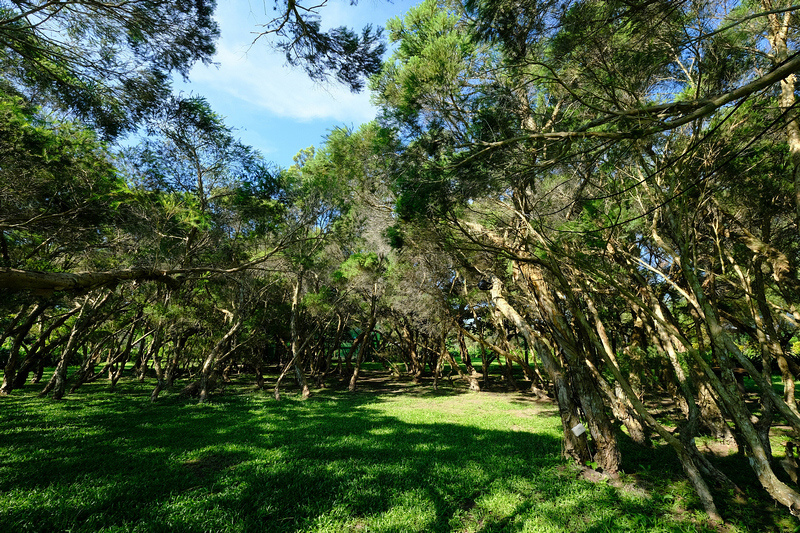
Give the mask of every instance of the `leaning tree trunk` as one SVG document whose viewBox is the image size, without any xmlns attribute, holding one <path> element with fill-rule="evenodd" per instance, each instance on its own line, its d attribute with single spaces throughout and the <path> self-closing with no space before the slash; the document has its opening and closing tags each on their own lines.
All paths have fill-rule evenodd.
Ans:
<svg viewBox="0 0 800 533">
<path fill-rule="evenodd" d="M 162 326 L 158 326 L 148 349 L 147 354 L 142 357 L 141 363 L 144 365 L 147 361 L 152 359 L 153 368 L 156 374 L 156 385 L 151 393 L 150 402 L 156 402 L 161 392 L 166 386 L 166 382 L 163 370 L 161 366 L 161 358 L 160 351 L 164 341 L 164 334 Z"/>
<path fill-rule="evenodd" d="M 297 348 L 287 364 L 284 367 L 277 379 L 274 389 L 273 394 L 276 400 L 281 401 L 280 386 L 285 375 L 292 369 L 297 369 L 297 356 L 305 351 L 308 344 L 321 325 L 318 323 L 306 338 L 302 345 Z M 299 378 L 303 377 L 302 372 L 300 372 Z"/>
<path fill-rule="evenodd" d="M 757 383 L 761 386 L 763 394 L 773 401 L 773 405 L 779 409 L 785 407 L 781 414 L 786 415 L 786 410 L 793 415 L 781 398 L 776 399 L 764 391 L 764 386 L 759 383 L 758 373 L 740 352 L 713 315 L 713 310 L 706 303 L 702 303 L 710 337 L 717 350 L 725 378 L 725 386 L 719 379 L 708 377 L 713 384 L 716 379 L 715 388 L 745 439 L 750 452 L 750 464 L 761 484 L 773 498 L 791 509 L 800 509 L 800 494 L 778 479 L 771 467 L 771 455 L 765 446 L 756 426 L 751 420 L 750 415 L 738 389 L 735 378 L 731 373 L 731 365 L 724 354 L 729 350 L 735 354 L 740 364 L 749 363 L 745 367 Z M 797 429 L 797 421 L 787 416 L 790 423 Z M 693 280 L 696 285 L 695 289 L 699 288 L 699 283 Z"/>
<path fill-rule="evenodd" d="M 19 360 L 19 353 L 25 337 L 27 336 L 36 321 L 48 306 L 43 303 L 38 303 L 30 313 L 26 320 L 19 326 L 15 329 L 16 333 L 14 339 L 4 370 L 2 385 L 0 385 L 0 396 L 7 396 L 12 390 Z"/>
<path fill-rule="evenodd" d="M 371 336 L 377 322 L 378 300 L 378 285 L 376 281 L 373 285 L 370 310 L 370 318 L 369 323 L 365 331 L 362 343 L 359 347 L 359 351 L 356 359 L 356 363 L 350 380 L 348 389 L 351 392 L 355 391 L 362 363 L 367 352 L 367 348 L 371 345 Z"/>
<path fill-rule="evenodd" d="M 620 470 L 621 456 L 614 428 L 605 411 L 605 405 L 600 392 L 594 382 L 593 374 L 589 366 L 589 350 L 582 350 L 574 332 L 563 313 L 552 298 L 551 290 L 542 272 L 530 278 L 536 296 L 541 318 L 550 325 L 553 336 L 567 359 L 575 387 L 597 450 L 595 460 L 606 473 L 615 474 Z M 550 271 L 556 275 L 564 292 L 568 298 L 573 297 L 573 301 L 568 302 L 573 313 L 578 313 L 580 309 L 574 300 L 574 294 L 557 266 L 553 266 Z M 588 322 L 581 322 L 584 335 L 591 338 L 592 332 Z M 594 349 L 598 349 L 598 344 L 592 342 Z"/>
<path fill-rule="evenodd" d="M 458 375 L 460 379 L 466 382 L 469 386 L 469 390 L 479 392 L 480 390 L 480 386 L 475 376 L 469 373 L 465 373 L 449 351 L 446 343 L 447 333 L 443 331 L 441 356 L 441 360 L 448 363 L 451 367 Z M 460 342 L 463 343 L 463 335 L 458 324 L 455 324 Z"/>
<path fill-rule="evenodd" d="M 100 375 L 95 373 L 95 368 L 99 362 L 104 347 L 110 340 L 113 334 L 108 336 L 100 342 L 93 346 L 90 354 L 85 354 L 84 360 L 79 370 L 74 376 L 72 385 L 69 392 L 71 394 L 78 390 L 83 384 L 91 381 Z M 82 347 L 86 350 L 86 344 Z"/>
<path fill-rule="evenodd" d="M 125 369 L 127 364 L 130 359 L 130 355 L 133 350 L 133 346 L 143 342 L 146 337 L 150 335 L 153 332 L 151 331 L 142 335 L 127 346 L 126 352 L 120 360 L 115 362 L 118 366 L 117 370 L 112 372 L 110 389 L 114 390 Z"/>
<path fill-rule="evenodd" d="M 231 343 L 233 338 L 244 323 L 243 317 L 237 317 L 228 331 L 214 346 L 204 361 L 201 371 L 199 386 L 199 399 L 200 403 L 205 403 L 208 399 L 210 393 L 210 389 L 213 382 L 212 377 L 218 369 L 218 364 L 221 360 L 225 352 L 225 348 Z"/>
<path fill-rule="evenodd" d="M 293 292 L 291 308 L 290 326 L 292 358 L 296 377 L 302 392 L 302 398 L 307 399 L 310 395 L 310 391 L 302 368 L 302 364 L 299 333 L 300 296 L 302 289 L 303 277 L 304 273 L 302 271 L 298 273 Z M 310 335 L 303 344 L 304 347 L 310 338 Z"/>
<path fill-rule="evenodd" d="M 40 372 L 44 364 L 44 360 L 45 356 L 61 344 L 66 342 L 68 335 L 61 336 L 47 346 L 47 341 L 55 330 L 61 327 L 67 320 L 81 310 L 83 306 L 78 306 L 60 316 L 49 325 L 46 331 L 40 332 L 39 337 L 36 342 L 31 348 L 19 368 L 14 379 L 13 388 L 19 388 L 23 386 L 30 372 L 36 367 L 38 379 L 42 379 Z M 38 382 L 35 375 L 33 383 Z"/>
<path fill-rule="evenodd" d="M 363 333 L 363 339 L 359 347 L 353 371 L 348 388 L 350 392 L 354 392 L 357 387 L 357 382 L 359 378 L 361 366 L 362 364 L 368 348 L 371 343 L 371 335 L 377 322 L 377 317 L 373 309 L 373 312 L 366 330 Z"/>
<path fill-rule="evenodd" d="M 507 301 L 502 293 L 502 284 L 499 279 L 493 278 L 491 293 L 492 301 L 498 310 L 524 334 L 530 345 L 535 347 L 545 369 L 554 385 L 559 411 L 562 421 L 564 444 L 564 454 L 582 464 L 590 462 L 592 458 L 586 433 L 577 434 L 572 430 L 581 424 L 578 407 L 572 396 L 568 378 L 563 371 L 561 364 L 556 360 L 551 349 L 542 338 L 537 336 L 519 314 Z"/>
<path fill-rule="evenodd" d="M 474 335 L 467 330 L 460 327 L 459 333 L 464 336 L 468 337 L 475 342 L 479 344 L 482 350 L 488 349 L 495 353 L 520 364 L 528 379 L 532 382 L 531 391 L 542 399 L 547 399 L 547 393 L 536 385 L 539 384 L 544 385 L 544 379 L 532 366 L 527 363 L 512 351 L 500 347 L 481 338 Z"/>
<path fill-rule="evenodd" d="M 784 114 L 786 137 L 790 155 L 791 173 L 793 180 L 796 223 L 800 229 L 800 123 L 795 105 L 796 101 L 796 76 L 793 72 L 780 81 L 780 97 L 779 104 Z M 762 0 L 761 4 L 767 12 L 771 12 L 767 17 L 769 24 L 769 40 L 772 50 L 772 59 L 774 66 L 781 66 L 789 57 L 790 52 L 788 44 L 795 26 L 796 15 L 794 11 L 788 10 L 783 13 L 772 12 L 776 7 L 776 0 Z"/>
<path fill-rule="evenodd" d="M 81 334 L 84 327 L 83 321 L 79 320 L 71 330 L 69 338 L 60 356 L 53 374 L 50 380 L 43 390 L 39 393 L 39 397 L 46 397 L 52 390 L 53 394 L 52 398 L 56 400 L 62 399 L 65 392 L 67 368 L 73 353 L 76 349 L 77 345 L 77 341 Z"/>
<path fill-rule="evenodd" d="M 95 318 L 95 313 L 108 302 L 114 291 L 109 289 L 101 300 L 95 301 L 87 311 L 88 300 L 81 308 L 81 311 L 74 325 L 54 371 L 52 378 L 40 393 L 38 397 L 44 397 L 52 391 L 52 398 L 56 400 L 62 399 L 65 393 L 67 373 L 68 365 L 73 354 L 77 349 L 78 341 L 83 335 L 85 330 L 92 324 L 89 322 Z"/>
<path fill-rule="evenodd" d="M 324 377 L 332 372 L 333 361 L 334 353 L 338 358 L 340 366 L 341 364 L 340 350 L 342 338 L 347 326 L 347 322 L 343 316 L 339 313 L 337 313 L 337 327 L 333 342 L 330 349 L 326 350 L 325 357 L 325 362 L 322 371 L 321 381 L 320 384 L 324 384 Z"/>
<path fill-rule="evenodd" d="M 753 270 L 754 276 L 752 287 L 752 293 L 757 305 L 758 312 L 752 313 L 756 321 L 759 343 L 768 348 L 770 356 L 777 361 L 784 386 L 784 400 L 788 406 L 796 415 L 800 417 L 795 396 L 795 383 L 796 377 L 791 371 L 789 363 L 781 347 L 774 334 L 770 335 L 767 333 L 776 331 L 772 313 L 767 303 L 764 278 L 761 268 L 763 261 L 758 258 L 755 262 Z"/>
<path fill-rule="evenodd" d="M 469 351 L 466 345 L 464 332 L 462 327 L 459 324 L 458 335 L 459 351 L 461 359 L 470 375 L 477 380 L 479 374 L 474 367 L 472 363 Z"/>
<path fill-rule="evenodd" d="M 414 383 L 420 383 L 424 365 L 419 355 L 417 340 L 419 336 L 414 334 L 406 318 L 404 316 L 402 326 L 398 330 L 398 334 L 400 341 L 403 354 L 406 361 L 407 373 L 411 375 Z"/>
<path fill-rule="evenodd" d="M 699 367 L 702 368 L 717 396 L 724 405 L 743 437 L 750 452 L 750 464 L 760 483 L 774 499 L 791 509 L 800 509 L 800 494 L 778 479 L 771 467 L 771 457 L 765 447 L 739 390 L 732 372 L 732 364 L 727 354 L 731 352 L 745 368 L 758 385 L 763 395 L 768 396 L 797 432 L 800 421 L 755 369 L 750 361 L 745 358 L 721 325 L 716 311 L 707 299 L 690 259 L 692 255 L 688 251 L 685 239 L 681 238 L 681 226 L 677 224 L 673 213 L 669 213 L 668 219 L 675 241 L 678 245 L 680 254 L 672 256 L 682 259 L 678 262 L 688 287 L 685 295 L 701 316 L 722 368 L 722 379 L 718 378 L 704 359 L 690 344 L 686 344 L 686 349 Z M 658 239 L 658 235 L 654 231 L 653 235 Z"/>
<path fill-rule="evenodd" d="M 641 401 L 611 356 L 610 347 L 607 343 L 603 343 L 600 338 L 590 326 L 587 318 L 580 308 L 575 307 L 576 316 L 586 329 L 592 342 L 597 348 L 599 354 L 603 357 L 606 368 L 610 369 L 616 380 L 622 388 L 634 408 L 648 425 L 654 429 L 675 450 L 687 476 L 694 487 L 706 512 L 712 520 L 720 522 L 722 521 L 708 486 L 701 473 L 701 469 L 690 450 L 675 436 L 655 420 Z M 568 297 L 574 298 L 574 294 L 568 292 Z"/>
</svg>

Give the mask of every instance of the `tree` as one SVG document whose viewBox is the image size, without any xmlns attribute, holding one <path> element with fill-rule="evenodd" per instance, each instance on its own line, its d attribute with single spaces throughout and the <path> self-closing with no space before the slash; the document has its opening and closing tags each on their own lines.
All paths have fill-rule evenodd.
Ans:
<svg viewBox="0 0 800 533">
<path fill-rule="evenodd" d="M 0 271 L 0 286 L 7 289 L 15 287 L 48 290 L 46 277 L 41 271 L 68 271 L 78 266 L 89 267 L 91 251 L 105 245 L 109 229 L 116 221 L 112 205 L 120 200 L 124 186 L 113 167 L 110 154 L 91 131 L 70 122 L 46 122 L 19 98 L 0 98 L 0 247 L 3 267 Z M 93 281 L 56 275 L 51 282 L 55 285 L 71 284 L 87 286 L 98 283 L 99 277 Z M 71 228 L 69 232 L 60 231 L 67 226 Z"/>
<path fill-rule="evenodd" d="M 708 402 L 697 408 L 696 397 L 711 395 L 752 460 L 756 477 L 775 499 L 794 509 L 799 494 L 773 476 L 767 431 L 777 413 L 796 424 L 795 406 L 774 395 L 767 381 L 772 360 L 786 359 L 774 333 L 792 312 L 794 239 L 782 240 L 778 249 L 770 227 L 786 227 L 786 204 L 769 213 L 747 207 L 730 189 L 785 191 L 786 185 L 759 184 L 759 177 L 784 163 L 783 150 L 759 151 L 760 142 L 775 147 L 775 127 L 787 125 L 790 137 L 793 119 L 788 106 L 770 113 L 800 64 L 788 51 L 771 65 L 765 61 L 767 37 L 776 51 L 781 27 L 789 29 L 794 7 L 771 6 L 759 12 L 698 3 L 606 2 L 509 2 L 493 0 L 467 3 L 478 44 L 468 54 L 443 61 L 433 53 L 439 42 L 470 31 L 467 17 L 455 9 L 447 27 L 437 28 L 437 17 L 411 17 L 395 26 L 402 43 L 377 84 L 388 118 L 402 124 L 410 134 L 403 156 L 409 164 L 399 180 L 398 214 L 407 221 L 428 222 L 448 249 L 485 278 L 493 275 L 492 300 L 498 311 L 526 335 L 527 344 L 535 346 L 554 383 L 562 412 L 568 452 L 584 463 L 588 457 L 568 433 L 581 409 L 598 450 L 594 460 L 613 473 L 620 461 L 608 411 L 646 444 L 647 431 L 656 431 L 674 448 L 711 518 L 720 518 L 706 479 L 730 483 L 695 450 L 693 438 L 702 417 L 715 417 Z M 630 383 L 627 374 L 647 347 L 646 338 L 687 414 L 676 439 L 655 420 L 639 397 L 648 379 Z M 763 413 L 756 423 L 735 383 L 734 364 L 741 365 L 759 385 Z M 635 310 L 636 350 L 622 351 L 616 308 Z M 444 76 L 453 88 L 438 88 L 430 72 L 466 72 L 484 56 L 495 65 L 489 76 Z M 761 371 L 746 358 L 730 333 L 733 327 L 748 332 L 764 360 Z M 772 292 L 760 284 L 773 271 Z M 724 177 L 738 167 L 737 186 Z M 697 343 L 712 347 L 710 353 L 699 353 Z M 788 23 L 768 26 L 780 14 Z M 714 363 L 722 368 L 721 379 L 711 370 Z"/>
<path fill-rule="evenodd" d="M 351 29 L 343 26 L 323 31 L 319 11 L 326 5 L 327 0 L 311 6 L 301 4 L 294 0 L 274 0 L 273 10 L 280 14 L 263 26 L 263 30 L 256 39 L 274 35 L 278 39 L 273 45 L 283 52 L 289 65 L 302 67 L 314 81 L 326 81 L 331 75 L 339 82 L 348 85 L 353 92 L 363 90 L 365 78 L 380 71 L 382 56 L 386 49 L 382 39 L 382 31 L 369 25 L 363 28 L 360 35 Z"/>
<path fill-rule="evenodd" d="M 238 141 L 219 115 L 214 113 L 204 99 L 196 97 L 173 97 L 159 108 L 159 112 L 148 122 L 149 136 L 138 145 L 126 150 L 123 155 L 129 180 L 140 194 L 156 194 L 169 218 L 156 223 L 163 228 L 161 243 L 152 245 L 166 255 L 160 259 L 175 267 L 180 266 L 186 268 L 203 264 L 234 265 L 247 261 L 241 249 L 236 249 L 237 242 L 245 242 L 253 232 L 241 216 L 264 220 L 280 212 L 277 201 L 268 197 L 277 191 L 267 189 L 274 187 L 269 169 L 260 154 Z M 261 204 L 262 214 L 248 208 L 247 214 L 239 213 L 239 206 L 253 201 L 257 195 L 268 196 Z"/>
<path fill-rule="evenodd" d="M 105 137 L 112 138 L 135 129 L 140 120 L 170 94 L 170 75 L 175 71 L 185 77 L 195 61 L 210 62 L 218 32 L 213 16 L 215 2 L 202 0 L 194 2 L 137 0 L 122 3 L 101 1 L 35 2 L 14 0 L 0 3 L 0 71 L 4 80 L 2 90 L 23 93 L 33 104 L 61 109 L 98 128 Z"/>
</svg>

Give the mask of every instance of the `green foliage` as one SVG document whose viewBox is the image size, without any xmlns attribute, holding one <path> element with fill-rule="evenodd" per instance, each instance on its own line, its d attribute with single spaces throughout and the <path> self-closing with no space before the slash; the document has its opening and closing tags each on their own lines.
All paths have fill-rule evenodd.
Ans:
<svg viewBox="0 0 800 533">
<path fill-rule="evenodd" d="M 369 252 L 365 253 L 355 253 L 349 256 L 339 267 L 333 274 L 334 281 L 342 282 L 353 279 L 364 273 L 376 273 L 383 264 L 382 259 L 374 252 Z"/>
<path fill-rule="evenodd" d="M 620 1 L 475 0 L 466 3 L 427 0 L 388 25 L 394 53 L 378 74 L 379 32 L 322 31 L 315 9 L 277 0 L 278 16 L 265 30 L 277 34 L 290 63 L 303 63 L 314 79 L 333 74 L 356 90 L 371 72 L 382 122 L 331 131 L 323 146 L 301 150 L 290 169 L 272 170 L 201 97 L 166 97 L 168 74 L 208 58 L 215 31 L 208 1 L 181 5 L 135 0 L 122 5 L 85 2 L 4 4 L 0 9 L 2 97 L 0 112 L 0 267 L 67 271 L 125 268 L 147 273 L 146 281 L 90 287 L 49 300 L 1 294 L 4 358 L 13 363 L 12 346 L 26 335 L 49 341 L 39 358 L 91 366 L 138 337 L 136 351 L 173 370 L 207 378 L 284 363 L 291 344 L 298 377 L 325 378 L 331 360 L 361 332 L 380 362 L 403 361 L 418 377 L 440 366 L 438 347 L 456 347 L 454 323 L 465 324 L 512 353 L 553 354 L 551 380 L 560 371 L 570 385 L 560 409 L 605 405 L 593 380 L 602 376 L 613 391 L 626 377 L 644 396 L 679 389 L 667 351 L 702 347 L 697 365 L 732 351 L 747 359 L 782 350 L 796 329 L 798 241 L 792 137 L 793 95 L 778 85 L 729 94 L 724 106 L 705 100 L 771 73 L 772 59 L 795 53 L 794 27 L 783 51 L 757 2 L 729 4 Z M 79 418 L 24 397 L 6 432 L 14 436 L 0 471 L 0 520 L 11 529 L 106 529 L 234 530 L 353 530 L 418 531 L 679 530 L 704 526 L 702 520 L 685 521 L 700 504 L 681 479 L 670 486 L 653 476 L 654 490 L 631 494 L 611 484 L 584 485 L 558 460 L 560 435 L 556 418 L 519 422 L 524 438 L 511 436 L 520 405 L 472 403 L 446 385 L 422 407 L 397 398 L 320 393 L 317 403 L 272 405 L 259 396 L 220 395 L 208 411 L 192 413 L 169 391 L 164 413 L 145 411 L 183 450 L 152 436 L 152 427 L 123 427 L 87 400 Z M 68 110 L 109 137 L 143 123 L 148 137 L 113 161 L 94 133 L 72 123 L 48 118 L 31 103 L 42 97 L 46 110 Z M 621 436 L 625 465 L 664 475 L 679 471 L 675 457 L 629 449 Z M 750 424 L 750 399 L 710 383 L 708 391 L 737 425 Z M 35 300 L 51 306 L 30 329 L 15 330 Z M 142 425 L 128 401 L 105 396 L 107 407 Z M 142 477 L 119 466 L 133 452 L 146 457 Z M 79 437 L 89 456 L 107 458 L 101 473 L 70 446 Z M 617 444 L 596 442 L 609 448 L 582 463 L 598 467 Z M 691 352 L 677 354 L 681 370 L 695 372 Z M 477 290 L 475 281 L 489 278 L 501 294 Z M 53 441 L 57 459 L 39 446 L 41 432 Z M 68 478 L 70 470 L 96 481 L 91 487 Z M 578 372 L 585 360 L 595 364 L 600 374 Z M 505 362 L 491 353 L 491 374 Z M 42 473 L 24 469 L 49 461 Z M 29 4 L 31 19 L 15 16 Z M 125 392 L 139 397 L 135 382 Z"/>
<path fill-rule="evenodd" d="M 0 39 L 5 44 L 0 53 L 0 70 L 5 85 L 27 95 L 40 105 L 59 106 L 74 113 L 109 138 L 133 130 L 141 119 L 170 94 L 169 77 L 173 72 L 186 76 L 196 61 L 209 62 L 215 51 L 214 44 L 219 32 L 213 17 L 214 1 L 200 0 L 195 2 L 136 0 L 122 4 L 81 0 L 64 5 L 32 2 L 4 2 L 0 9 Z"/>
<path fill-rule="evenodd" d="M 261 35 L 274 34 L 277 38 L 276 47 L 283 51 L 289 64 L 302 67 L 311 78 L 318 81 L 324 81 L 332 77 L 341 83 L 347 84 L 354 93 L 363 89 L 365 79 L 380 69 L 381 57 L 386 49 L 382 36 L 382 30 L 367 24 L 359 34 L 352 29 L 342 26 L 323 31 L 319 11 L 325 4 L 305 6 L 293 1 L 274 0 L 274 10 L 280 14 L 267 24 Z"/>
<path fill-rule="evenodd" d="M 2 260 L 4 266 L 47 270 L 52 268 L 52 261 L 81 253 L 103 240 L 106 227 L 117 220 L 110 207 L 120 199 L 124 187 L 113 165 L 110 154 L 92 131 L 73 123 L 47 120 L 39 111 L 25 103 L 21 98 L 0 94 L 0 216 L 5 242 Z M 70 232 L 61 231 L 68 225 Z M 45 246 L 46 241 L 57 245 Z"/>
<path fill-rule="evenodd" d="M 151 219 L 150 226 L 162 227 L 161 237 L 153 241 L 152 233 L 142 242 L 153 242 L 149 253 L 173 257 L 183 255 L 184 264 L 231 264 L 242 260 L 246 254 L 239 241 L 258 239 L 275 233 L 285 219 L 286 207 L 282 201 L 279 179 L 268 168 L 260 154 L 237 140 L 219 115 L 215 114 L 204 99 L 196 97 L 173 97 L 163 103 L 149 122 L 149 136 L 136 145 L 123 150 L 120 161 L 128 181 L 140 200 L 152 206 L 154 210 L 140 210 L 141 216 Z M 145 226 L 137 231 L 150 232 Z"/>
<path fill-rule="evenodd" d="M 443 161 L 443 152 L 448 151 L 448 146 L 439 143 L 435 135 L 430 135 L 422 138 L 407 150 L 402 163 L 405 171 L 397 177 L 394 186 L 397 196 L 395 211 L 400 219 L 407 222 L 417 218 L 423 220 L 429 217 L 433 219 L 445 216 L 454 205 L 463 202 L 464 198 L 455 194 L 454 187 L 457 183 L 454 176 L 445 167 L 446 161 Z"/>
<path fill-rule="evenodd" d="M 388 22 L 390 42 L 397 43 L 394 53 L 384 64 L 381 73 L 372 78 L 371 87 L 378 99 L 384 106 L 384 115 L 398 126 L 409 129 L 417 134 L 426 129 L 441 126 L 438 117 L 430 111 L 435 108 L 442 112 L 447 105 L 466 105 L 471 99 L 471 78 L 481 76 L 476 71 L 477 49 L 466 28 L 466 23 L 457 4 L 435 0 L 426 0 L 408 11 L 402 19 L 396 18 Z"/>
<path fill-rule="evenodd" d="M 405 242 L 404 234 L 401 228 L 396 225 L 387 228 L 384 234 L 385 238 L 392 248 L 398 250 L 402 248 Z"/>
</svg>

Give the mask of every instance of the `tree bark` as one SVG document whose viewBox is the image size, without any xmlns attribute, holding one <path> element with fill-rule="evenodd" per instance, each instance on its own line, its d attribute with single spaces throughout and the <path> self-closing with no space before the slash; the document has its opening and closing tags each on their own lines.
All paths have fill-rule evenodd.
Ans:
<svg viewBox="0 0 800 533">
<path fill-rule="evenodd" d="M 161 357 L 159 352 L 164 341 L 164 334 L 162 326 L 158 326 L 154 334 L 153 339 L 148 350 L 147 355 L 142 358 L 142 366 L 146 365 L 146 361 L 152 359 L 157 381 L 150 398 L 151 403 L 156 402 L 161 392 L 166 386 L 166 382 L 160 361 Z M 145 368 L 142 373 L 142 379 L 144 374 Z"/>
<path fill-rule="evenodd" d="M 0 396 L 5 396 L 9 394 L 13 388 L 19 359 L 19 353 L 24 340 L 32 328 L 35 322 L 49 305 L 39 302 L 29 314 L 25 322 L 15 329 L 16 333 L 14 339 L 4 371 L 2 385 L 0 385 Z"/>
<path fill-rule="evenodd" d="M 95 318 L 94 314 L 108 302 L 114 291 L 109 289 L 104 296 L 94 302 L 90 303 L 88 296 L 87 298 L 74 325 L 54 371 L 52 378 L 40 393 L 38 397 L 44 397 L 52 391 L 52 399 L 57 400 L 62 399 L 65 393 L 67 371 L 70 360 L 73 354 L 78 348 L 78 341 L 90 324 L 90 321 Z"/>
<path fill-rule="evenodd" d="M 43 293 L 50 293 L 64 290 L 71 291 L 92 289 L 107 285 L 113 285 L 123 281 L 146 280 L 162 282 L 173 288 L 179 286 L 179 282 L 166 271 L 147 269 L 135 269 L 99 272 L 80 272 L 76 273 L 29 271 L 10 268 L 0 268 L 0 288 L 14 291 L 31 290 Z"/>
<path fill-rule="evenodd" d="M 302 271 L 297 274 L 297 278 L 294 287 L 291 305 L 290 329 L 292 358 L 296 377 L 301 389 L 302 398 L 307 399 L 310 395 L 310 391 L 302 367 L 299 332 L 300 295 L 302 290 L 303 277 L 304 273 Z M 310 338 L 310 335 L 303 344 L 304 347 Z"/>
<path fill-rule="evenodd" d="M 205 359 L 201 369 L 199 393 L 199 402 L 204 403 L 208 400 L 213 375 L 218 369 L 218 363 L 220 362 L 226 346 L 228 346 L 244 322 L 243 317 L 236 317 L 228 331 L 225 334 L 214 346 Z"/>
<path fill-rule="evenodd" d="M 789 150 L 794 194 L 796 224 L 800 229 L 800 124 L 795 106 L 796 99 L 795 94 L 796 76 L 794 72 L 788 74 L 780 80 L 780 106 L 783 111 L 787 142 Z M 773 51 L 772 58 L 773 65 L 778 66 L 786 62 L 789 57 L 788 43 L 793 25 L 792 19 L 797 16 L 792 10 L 784 13 L 772 13 L 768 14 L 769 26 L 769 41 Z M 769 12 L 782 3 L 771 0 L 762 0 L 762 6 Z"/>
<path fill-rule="evenodd" d="M 491 292 L 492 301 L 498 310 L 519 329 L 528 341 L 530 346 L 534 346 L 554 386 L 563 428 L 564 444 L 564 454 L 582 464 L 586 464 L 593 459 L 585 433 L 577 435 L 571 430 L 581 424 L 578 407 L 572 396 L 568 380 L 560 365 L 552 354 L 550 347 L 538 336 L 534 332 L 517 312 L 507 301 L 502 293 L 502 282 L 498 279 L 493 277 Z"/>
<path fill-rule="evenodd" d="M 771 385 L 765 382 L 750 362 L 743 355 L 724 330 L 718 319 L 716 311 L 707 300 L 693 267 L 689 261 L 692 256 L 688 251 L 685 241 L 672 215 L 669 215 L 669 222 L 680 252 L 679 266 L 689 288 L 690 301 L 697 310 L 704 322 L 721 366 L 723 379 L 717 378 L 707 363 L 691 346 L 687 346 L 688 351 L 704 371 L 718 396 L 725 405 L 745 440 L 750 452 L 750 463 L 760 483 L 774 499 L 792 510 L 800 510 L 800 494 L 778 479 L 771 467 L 771 457 L 764 445 L 756 427 L 736 385 L 736 380 L 732 373 L 732 365 L 727 354 L 732 353 L 745 368 L 758 385 L 763 395 L 768 396 L 797 431 L 798 419 L 781 398 L 777 398 L 782 407 L 775 400 Z"/>
<path fill-rule="evenodd" d="M 357 387 L 357 383 L 360 373 L 361 366 L 366 353 L 367 349 L 371 342 L 371 335 L 377 322 L 377 317 L 373 308 L 373 313 L 366 329 L 363 333 L 363 339 L 359 347 L 359 348 L 351 378 L 349 382 L 348 389 L 350 392 L 354 392 Z"/>
<path fill-rule="evenodd" d="M 63 314 L 53 321 L 44 332 L 40 332 L 39 337 L 36 342 L 30 349 L 25 359 L 22 363 L 14 379 L 13 388 L 19 388 L 23 386 L 31 370 L 35 365 L 39 368 L 43 367 L 45 355 L 67 340 L 67 336 L 63 336 L 53 342 L 49 345 L 46 345 L 48 340 L 54 331 L 61 327 L 69 318 L 73 316 L 81 310 L 83 306 L 78 306 Z M 38 375 L 41 380 L 41 371 L 37 371 Z"/>
</svg>

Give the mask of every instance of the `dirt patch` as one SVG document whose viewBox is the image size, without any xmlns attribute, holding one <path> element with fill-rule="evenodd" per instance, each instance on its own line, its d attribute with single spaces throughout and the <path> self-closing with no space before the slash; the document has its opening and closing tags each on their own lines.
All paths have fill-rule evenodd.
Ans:
<svg viewBox="0 0 800 533">
<path fill-rule="evenodd" d="M 605 482 L 619 490 L 638 498 L 650 498 L 652 488 L 646 483 L 638 479 L 634 476 L 626 476 L 624 481 L 618 476 L 612 476 L 585 466 L 578 466 L 577 478 L 585 480 L 594 483 Z"/>
</svg>

